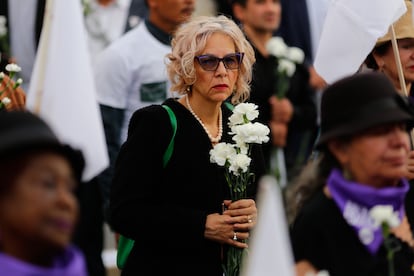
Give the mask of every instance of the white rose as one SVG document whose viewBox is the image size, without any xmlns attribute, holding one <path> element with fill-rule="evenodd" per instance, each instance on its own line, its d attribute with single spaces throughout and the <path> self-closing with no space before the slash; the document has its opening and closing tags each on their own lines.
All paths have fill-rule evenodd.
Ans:
<svg viewBox="0 0 414 276">
<path fill-rule="evenodd" d="M 399 225 L 400 221 L 398 217 L 398 212 L 394 212 L 393 207 L 390 205 L 377 205 L 370 209 L 369 213 L 371 218 L 373 219 L 374 223 L 377 227 L 383 224 L 384 223 L 388 225 L 390 227 L 395 227 Z"/>
<path fill-rule="evenodd" d="M 300 48 L 296 47 L 289 47 L 287 51 L 286 57 L 290 60 L 299 64 L 303 62 L 305 57 L 304 53 Z"/>
<path fill-rule="evenodd" d="M 279 57 L 283 57 L 285 56 L 287 52 L 287 48 L 288 48 L 284 41 L 281 37 L 272 37 L 268 42 L 266 45 L 266 48 L 269 53 L 274 56 Z"/>
<path fill-rule="evenodd" d="M 281 72 L 285 72 L 288 77 L 291 77 L 294 73 L 296 69 L 296 65 L 292 61 L 285 59 L 280 59 L 279 62 L 278 67 L 278 71 Z"/>
<path fill-rule="evenodd" d="M 210 162 L 215 163 L 216 163 L 220 166 L 225 166 L 226 162 L 231 156 L 236 155 L 236 151 L 233 145 L 225 143 L 217 143 L 210 151 Z"/>
<path fill-rule="evenodd" d="M 240 175 L 240 172 L 245 172 L 247 171 L 251 161 L 251 158 L 249 157 L 245 154 L 237 154 L 233 156 L 229 159 L 230 166 L 229 169 L 230 173 L 231 172 L 235 175 Z"/>
</svg>

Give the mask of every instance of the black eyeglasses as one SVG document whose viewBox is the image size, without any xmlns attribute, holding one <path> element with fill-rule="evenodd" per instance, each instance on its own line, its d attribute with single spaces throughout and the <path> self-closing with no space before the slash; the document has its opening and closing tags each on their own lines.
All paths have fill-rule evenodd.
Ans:
<svg viewBox="0 0 414 276">
<path fill-rule="evenodd" d="M 220 62 L 224 62 L 223 63 L 226 69 L 233 70 L 239 69 L 239 68 L 244 56 L 244 53 L 232 53 L 227 55 L 222 58 L 219 58 L 213 55 L 208 54 L 204 55 L 196 56 L 195 58 L 203 69 L 207 71 L 216 71 L 218 67 Z"/>
</svg>

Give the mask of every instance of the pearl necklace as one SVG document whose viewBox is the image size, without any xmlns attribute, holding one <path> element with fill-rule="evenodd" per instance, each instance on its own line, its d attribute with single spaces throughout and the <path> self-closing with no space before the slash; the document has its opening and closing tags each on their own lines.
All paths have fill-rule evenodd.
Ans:
<svg viewBox="0 0 414 276">
<path fill-rule="evenodd" d="M 218 143 L 220 140 L 222 136 L 222 129 L 223 131 L 222 124 L 222 112 L 220 107 L 219 117 L 219 121 L 218 126 L 219 130 L 217 135 L 216 137 L 212 137 L 212 136 L 205 125 L 204 125 L 202 121 L 195 113 L 192 108 L 190 104 L 188 94 L 186 97 L 186 103 L 190 112 L 201 125 L 205 131 L 209 138 L 212 143 Z"/>
</svg>

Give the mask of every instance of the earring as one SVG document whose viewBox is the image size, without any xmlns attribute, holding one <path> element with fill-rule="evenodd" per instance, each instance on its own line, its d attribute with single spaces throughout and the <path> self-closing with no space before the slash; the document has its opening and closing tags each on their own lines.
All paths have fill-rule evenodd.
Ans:
<svg viewBox="0 0 414 276">
<path fill-rule="evenodd" d="M 191 92 L 191 86 L 187 86 L 186 89 L 187 94 Z"/>
</svg>

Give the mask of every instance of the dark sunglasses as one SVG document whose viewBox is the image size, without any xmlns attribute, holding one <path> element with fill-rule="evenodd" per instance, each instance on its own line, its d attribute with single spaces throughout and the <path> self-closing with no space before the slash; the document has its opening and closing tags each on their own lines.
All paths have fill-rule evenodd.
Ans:
<svg viewBox="0 0 414 276">
<path fill-rule="evenodd" d="M 208 55 L 210 54 L 195 56 L 195 58 L 203 69 L 207 71 L 216 71 L 218 67 L 220 62 L 224 62 L 223 63 L 226 69 L 233 70 L 239 69 L 239 68 L 244 56 L 244 53 L 232 53 L 227 55 L 222 58 L 219 58 L 213 55 Z"/>
</svg>

